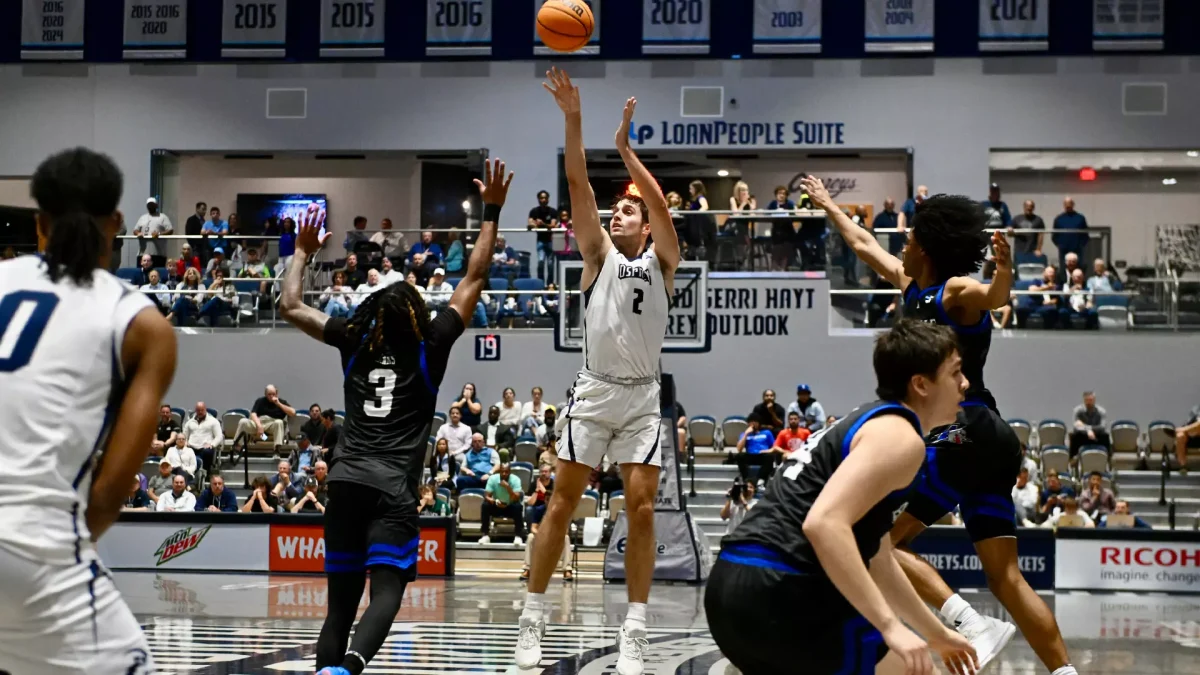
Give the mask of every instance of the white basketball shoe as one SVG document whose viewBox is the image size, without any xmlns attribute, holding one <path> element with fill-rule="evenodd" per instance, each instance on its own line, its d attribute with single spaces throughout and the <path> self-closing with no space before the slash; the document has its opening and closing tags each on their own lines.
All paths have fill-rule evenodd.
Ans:
<svg viewBox="0 0 1200 675">
<path fill-rule="evenodd" d="M 542 659 L 542 653 L 540 643 L 545 634 L 546 626 L 544 619 L 540 619 L 535 621 L 522 615 L 519 625 L 520 627 L 517 647 L 515 653 L 515 661 L 518 668 L 527 669 L 538 667 Z"/>
<path fill-rule="evenodd" d="M 957 632 L 967 639 L 975 649 L 979 663 L 979 672 L 983 671 L 988 665 L 1009 643 L 1015 635 L 1017 629 L 1013 624 L 977 614 L 956 627 Z"/>
<path fill-rule="evenodd" d="M 643 675 L 643 652 L 648 646 L 647 634 L 646 630 L 637 628 L 629 630 L 623 625 L 617 637 L 617 643 L 619 650 L 619 656 L 616 666 L 618 675 Z"/>
</svg>

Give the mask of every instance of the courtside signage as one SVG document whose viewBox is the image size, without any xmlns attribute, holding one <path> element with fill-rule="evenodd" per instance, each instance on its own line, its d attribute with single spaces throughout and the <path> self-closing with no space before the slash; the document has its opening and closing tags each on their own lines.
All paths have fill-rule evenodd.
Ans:
<svg viewBox="0 0 1200 675">
<path fill-rule="evenodd" d="M 326 551 L 322 524 L 270 525 L 269 571 L 279 573 L 298 572 L 319 573 L 324 571 Z M 448 574 L 447 544 L 447 531 L 442 528 L 421 528 L 421 539 L 418 549 L 418 575 L 423 576 L 444 576 Z"/>
<path fill-rule="evenodd" d="M 118 522 L 101 538 L 97 545 L 101 558 L 110 569 L 168 569 L 175 570 L 264 572 L 268 570 L 268 555 L 266 540 L 269 534 L 269 526 L 264 524 L 226 524 L 220 523 L 187 525 L 182 517 L 178 523 Z"/>
<path fill-rule="evenodd" d="M 1200 592 L 1200 545 L 1181 542 L 1059 539 L 1057 543 L 1057 556 L 1060 561 L 1071 561 L 1057 566 L 1055 586 L 1059 589 Z"/>
</svg>

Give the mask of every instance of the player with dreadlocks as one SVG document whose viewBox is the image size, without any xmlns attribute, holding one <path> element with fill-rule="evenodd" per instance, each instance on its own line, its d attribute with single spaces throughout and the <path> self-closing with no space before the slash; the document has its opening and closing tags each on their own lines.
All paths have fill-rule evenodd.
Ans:
<svg viewBox="0 0 1200 675">
<path fill-rule="evenodd" d="M 834 202 L 820 180 L 809 175 L 801 183 L 816 205 L 825 210 L 848 246 L 879 275 L 903 291 L 904 315 L 926 322 L 949 326 L 957 334 L 963 372 L 970 384 L 955 424 L 932 430 L 926 440 L 932 451 L 925 478 L 890 531 L 894 553 L 918 593 L 973 644 L 982 670 L 1010 642 L 1016 631 L 1011 624 L 980 615 L 950 588 L 930 564 L 907 549 L 913 539 L 959 505 L 992 592 L 1011 615 L 1040 659 L 1054 675 L 1076 675 L 1053 613 L 1023 578 L 1018 563 L 1014 505 L 1010 494 L 1023 458 L 1019 440 L 999 412 L 994 398 L 984 385 L 983 370 L 990 346 L 992 327 L 990 311 L 1008 303 L 1013 280 L 1010 247 L 1002 231 L 991 235 L 997 272 L 989 285 L 969 277 L 980 269 L 988 242 L 981 204 L 966 197 L 941 195 L 927 199 L 916 209 L 902 261 L 881 248 L 873 233 L 857 226 Z"/>
<path fill-rule="evenodd" d="M 343 364 L 346 418 L 343 433 L 330 461 L 328 504 L 325 511 L 326 573 L 329 595 L 327 616 L 317 643 L 316 667 L 320 675 L 359 675 L 380 648 L 399 609 L 406 584 L 415 579 L 419 539 L 418 490 L 439 387 L 444 376 L 451 348 L 473 315 L 487 277 L 497 232 L 497 224 L 512 178 L 501 161 L 486 164 L 485 181 L 475 180 L 485 205 L 482 225 L 465 274 L 446 309 L 429 321 L 426 305 L 415 287 L 399 282 L 369 295 L 350 318 L 332 318 L 302 302 L 302 290 L 307 260 L 319 250 L 324 213 L 311 206 L 297 235 L 295 256 L 284 282 L 281 303 L 284 318 L 310 336 L 339 349 Z M 371 574 L 371 599 L 346 650 L 369 569 Z"/>
</svg>

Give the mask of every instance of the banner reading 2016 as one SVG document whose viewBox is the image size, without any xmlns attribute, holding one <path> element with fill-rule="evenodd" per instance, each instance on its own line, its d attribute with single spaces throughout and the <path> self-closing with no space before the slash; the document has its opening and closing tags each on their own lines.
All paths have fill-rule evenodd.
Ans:
<svg viewBox="0 0 1200 675">
<path fill-rule="evenodd" d="M 754 52 L 761 54 L 806 53 L 820 53 L 821 47 L 822 0 L 756 0 L 754 7 Z"/>
<path fill-rule="evenodd" d="M 492 31 L 492 0 L 427 0 L 426 40 L 426 55 L 487 56 L 491 54 Z"/>
<path fill-rule="evenodd" d="M 240 58 L 279 58 L 285 55 L 287 12 L 287 0 L 260 0 L 254 1 L 226 0 L 223 7 L 222 56 Z"/>
<path fill-rule="evenodd" d="M 710 12 L 712 0 L 643 0 L 643 54 L 708 54 L 711 22 Z"/>
<path fill-rule="evenodd" d="M 84 30 L 84 0 L 23 0 L 21 58 L 28 60 L 45 59 L 62 60 L 83 58 Z"/>
<path fill-rule="evenodd" d="M 1164 0 L 1094 0 L 1093 11 L 1093 49 L 1098 51 L 1115 50 L 1132 50 L 1159 51 L 1164 48 L 1163 36 L 1164 30 Z"/>
<path fill-rule="evenodd" d="M 933 51 L 934 27 L 934 0 L 866 0 L 865 14 L 866 42 L 865 49 L 869 52 L 929 52 Z"/>
<path fill-rule="evenodd" d="M 187 33 L 187 0 L 128 0 L 125 4 L 124 48 L 123 57 L 127 59 L 169 59 L 186 57 Z"/>
<path fill-rule="evenodd" d="M 1047 0 L 980 0 L 979 47 L 980 51 L 1046 51 L 1049 47 L 1048 37 L 1049 29 Z"/>
<path fill-rule="evenodd" d="M 380 57 L 384 55 L 385 15 L 386 2 L 382 0 L 360 0 L 353 2 L 338 0 L 321 0 L 321 56 L 348 57 Z"/>
</svg>

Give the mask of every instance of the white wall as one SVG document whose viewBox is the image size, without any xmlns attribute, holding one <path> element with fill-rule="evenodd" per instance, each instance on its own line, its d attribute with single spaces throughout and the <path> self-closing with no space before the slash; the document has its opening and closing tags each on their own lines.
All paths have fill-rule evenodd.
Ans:
<svg viewBox="0 0 1200 675">
<path fill-rule="evenodd" d="M 0 178 L 0 205 L 27 208 L 36 208 L 36 203 L 30 196 L 29 192 L 30 178 L 23 177 L 6 177 Z"/>
</svg>

